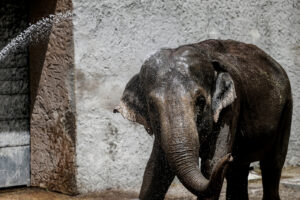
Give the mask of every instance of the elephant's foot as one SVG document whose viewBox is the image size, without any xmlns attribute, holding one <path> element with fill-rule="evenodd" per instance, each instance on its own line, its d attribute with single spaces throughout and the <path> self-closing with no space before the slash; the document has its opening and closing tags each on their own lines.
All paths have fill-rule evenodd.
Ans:
<svg viewBox="0 0 300 200">
<path fill-rule="evenodd" d="M 280 200 L 279 191 L 279 186 L 281 174 L 281 167 L 277 166 L 274 162 L 269 161 L 265 160 L 267 161 L 261 161 L 260 164 L 261 171 L 262 175 L 263 189 L 263 200 Z"/>
<path fill-rule="evenodd" d="M 226 198 L 228 200 L 248 200 L 248 180 L 249 168 L 249 164 L 245 165 L 237 165 L 231 164 L 233 165 L 230 165 L 227 171 L 226 177 L 227 181 Z"/>
</svg>

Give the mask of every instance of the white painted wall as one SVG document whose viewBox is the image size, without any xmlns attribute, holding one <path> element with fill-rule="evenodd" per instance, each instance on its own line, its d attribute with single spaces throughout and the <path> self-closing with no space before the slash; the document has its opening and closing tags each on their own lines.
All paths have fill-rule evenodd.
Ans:
<svg viewBox="0 0 300 200">
<path fill-rule="evenodd" d="M 294 118 L 287 164 L 300 164 L 300 142 L 299 138 L 300 122 L 300 63 L 300 6 L 298 0 L 267 1 L 251 0 L 247 1 L 235 0 L 225 2 L 217 0 L 208 1 L 190 0 L 175 1 L 167 0 L 128 0 L 124 1 L 112 0 L 97 1 L 73 0 L 75 17 L 74 22 L 76 76 L 77 126 L 77 160 L 78 170 L 77 181 L 80 192 L 97 191 L 109 188 L 131 189 L 138 190 L 142 180 L 143 172 L 151 150 L 153 138 L 147 135 L 141 126 L 129 122 L 117 114 L 112 113 L 113 106 L 117 105 L 126 83 L 134 74 L 138 72 L 144 60 L 153 52 L 162 47 L 175 47 L 182 44 L 198 42 L 209 38 L 232 39 L 255 44 L 264 50 L 277 60 L 286 70 L 292 83 L 294 98 Z"/>
</svg>

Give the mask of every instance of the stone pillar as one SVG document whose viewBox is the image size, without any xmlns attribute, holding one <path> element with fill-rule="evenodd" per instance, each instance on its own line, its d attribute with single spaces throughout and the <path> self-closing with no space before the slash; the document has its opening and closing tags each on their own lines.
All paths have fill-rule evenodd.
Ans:
<svg viewBox="0 0 300 200">
<path fill-rule="evenodd" d="M 35 45 L 30 46 L 29 50 L 30 76 L 30 98 L 31 102 L 30 111 L 31 153 L 31 185 L 45 188 L 69 194 L 73 194 L 77 193 L 75 174 L 76 173 L 75 162 L 75 147 L 76 135 L 74 89 L 74 80 L 73 76 L 74 70 L 74 54 L 72 24 L 71 17 L 58 23 L 52 24 L 52 28 L 47 40 Z M 30 0 L 30 20 L 32 24 L 38 20 L 51 14 L 64 13 L 72 10 L 72 0 L 50 0 L 44 1 L 34 0 Z"/>
</svg>

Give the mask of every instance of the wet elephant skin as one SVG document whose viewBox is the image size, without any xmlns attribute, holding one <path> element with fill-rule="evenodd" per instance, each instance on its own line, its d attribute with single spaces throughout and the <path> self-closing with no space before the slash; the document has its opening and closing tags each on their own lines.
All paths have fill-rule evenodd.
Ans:
<svg viewBox="0 0 300 200">
<path fill-rule="evenodd" d="M 115 108 L 114 112 L 119 112 L 128 120 L 142 124 L 149 134 L 153 134 L 155 138 L 153 149 L 144 174 L 143 182 L 139 198 L 143 200 L 156 200 L 163 199 L 173 179 L 176 175 L 184 186 L 201 200 L 212 200 L 219 199 L 220 191 L 225 177 L 227 181 L 226 199 L 237 200 L 248 200 L 248 176 L 250 162 L 260 161 L 263 183 L 263 200 L 270 200 L 280 199 L 278 191 L 280 178 L 287 151 L 290 132 L 292 112 L 292 101 L 291 88 L 287 75 L 281 66 L 264 52 L 254 45 L 228 40 L 207 40 L 199 43 L 181 46 L 175 49 L 161 49 L 145 61 L 140 70 L 128 83 L 122 96 L 120 105 Z M 202 160 L 199 168 L 199 156 Z"/>
</svg>

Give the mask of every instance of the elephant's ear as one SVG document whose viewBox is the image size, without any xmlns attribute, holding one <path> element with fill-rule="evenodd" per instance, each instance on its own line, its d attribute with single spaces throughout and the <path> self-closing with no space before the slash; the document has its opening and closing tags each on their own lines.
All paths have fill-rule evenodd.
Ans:
<svg viewBox="0 0 300 200">
<path fill-rule="evenodd" d="M 217 76 L 215 84 L 215 89 L 213 93 L 212 102 L 212 107 L 214 122 L 217 123 L 219 118 L 220 113 L 222 109 L 228 106 L 233 103 L 236 97 L 236 94 L 234 82 L 230 74 L 221 68 L 219 64 L 217 63 L 213 63 Z"/>
<path fill-rule="evenodd" d="M 120 104 L 113 110 L 114 113 L 118 112 L 122 114 L 123 117 L 133 122 L 136 122 L 141 124 L 144 125 L 145 129 L 149 132 L 150 128 L 149 123 L 147 112 L 147 106 L 146 101 L 143 90 L 141 88 L 139 74 L 137 74 L 128 82 L 125 88 L 123 95 L 122 95 Z"/>
</svg>

